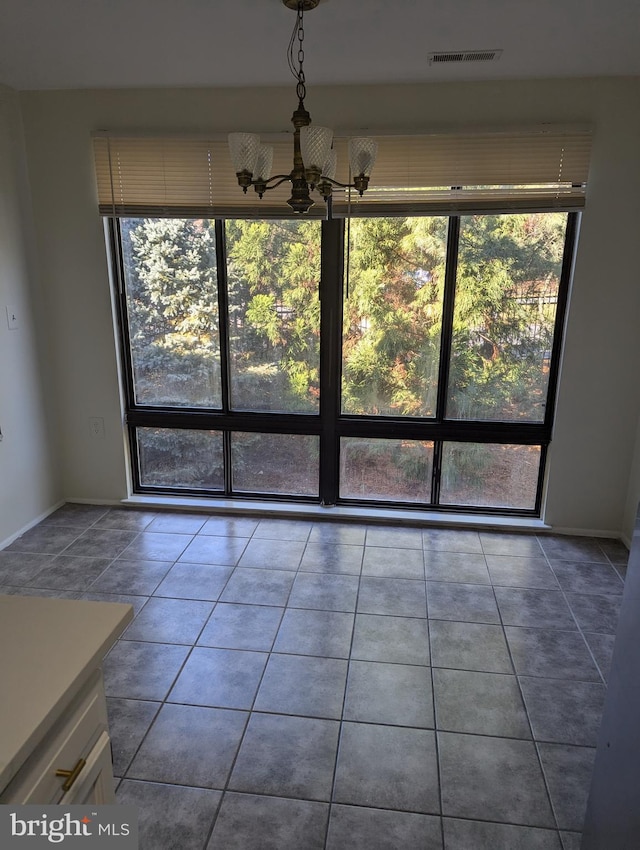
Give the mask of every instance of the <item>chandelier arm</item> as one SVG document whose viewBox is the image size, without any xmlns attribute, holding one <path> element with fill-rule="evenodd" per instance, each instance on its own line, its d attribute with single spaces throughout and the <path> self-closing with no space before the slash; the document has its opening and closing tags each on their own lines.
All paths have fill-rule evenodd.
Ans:
<svg viewBox="0 0 640 850">
<path fill-rule="evenodd" d="M 319 182 L 328 182 L 335 186 L 342 188 L 356 188 L 355 183 L 343 183 L 336 180 L 332 178 L 324 176 L 321 177 Z"/>
<path fill-rule="evenodd" d="M 321 183 L 325 181 L 335 186 L 342 188 L 355 188 L 359 193 L 361 197 L 368 187 L 369 181 L 369 176 L 361 174 L 354 177 L 354 183 L 342 183 L 329 177 L 322 176 L 318 182 Z"/>
<path fill-rule="evenodd" d="M 253 186 L 254 185 L 259 182 L 263 182 L 266 191 L 267 190 L 276 188 L 284 182 L 291 180 L 291 175 L 289 174 L 287 175 L 279 175 L 273 176 L 266 181 L 252 181 Z M 278 181 L 271 185 L 272 181 Z"/>
</svg>

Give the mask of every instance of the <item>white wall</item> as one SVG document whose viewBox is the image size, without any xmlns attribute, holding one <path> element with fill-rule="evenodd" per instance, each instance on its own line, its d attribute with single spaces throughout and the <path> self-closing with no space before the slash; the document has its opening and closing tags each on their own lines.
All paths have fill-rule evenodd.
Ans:
<svg viewBox="0 0 640 850">
<path fill-rule="evenodd" d="M 549 476 L 546 519 L 556 527 L 613 532 L 623 531 L 640 403 L 635 381 L 640 363 L 640 338 L 636 326 L 640 312 L 636 246 L 640 225 L 640 170 L 637 165 L 640 142 L 640 79 L 597 79 L 390 86 L 311 88 L 306 101 L 315 122 L 343 130 L 426 130 L 451 126 L 591 122 L 596 129 L 590 186 L 578 252 Z M 107 269 L 102 225 L 96 211 L 90 140 L 92 129 L 225 132 L 231 130 L 279 131 L 286 128 L 294 104 L 293 89 L 276 89 L 29 92 L 21 95 L 40 261 L 54 343 L 52 353 L 58 418 L 63 436 L 60 447 L 64 495 L 69 498 L 118 500 L 126 495 L 125 462 Z M 89 438 L 88 416 L 104 416 L 107 438 L 102 442 Z"/>
<path fill-rule="evenodd" d="M 550 470 L 547 519 L 553 524 L 569 527 L 622 531 L 630 537 L 634 521 L 625 515 L 628 485 L 634 451 L 640 396 L 638 377 L 640 342 L 640 281 L 637 246 L 640 229 L 640 169 L 637 164 L 640 139 L 639 81 L 597 86 L 597 118 L 587 207 L 583 216 L 570 310 Z"/>
<path fill-rule="evenodd" d="M 0 426 L 3 436 L 0 446 L 0 545 L 46 512 L 60 500 L 61 493 L 57 488 L 53 450 L 55 424 L 46 412 L 43 365 L 46 358 L 46 345 L 38 319 L 38 294 L 34 285 L 35 269 L 19 100 L 17 94 L 0 86 Z M 15 311 L 19 327 L 10 330 L 7 321 L 6 306 Z"/>
</svg>

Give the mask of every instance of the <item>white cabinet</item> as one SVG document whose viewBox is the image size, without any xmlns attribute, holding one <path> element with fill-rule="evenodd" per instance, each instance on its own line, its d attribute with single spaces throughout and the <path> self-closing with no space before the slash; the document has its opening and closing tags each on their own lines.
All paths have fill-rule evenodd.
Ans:
<svg viewBox="0 0 640 850">
<path fill-rule="evenodd" d="M 114 799 L 110 744 L 103 679 L 100 666 L 105 655 L 133 616 L 132 606 L 115 603 L 0 595 L 0 792 L 0 803 L 55 804 L 112 803 Z"/>
<path fill-rule="evenodd" d="M 97 670 L 67 710 L 31 755 L 13 780 L 0 796 L 0 803 L 82 803 L 86 802 L 105 803 L 114 802 L 111 754 L 102 674 Z"/>
<path fill-rule="evenodd" d="M 64 804 L 100 804 L 115 803 L 115 798 L 110 739 L 106 732 L 103 732 L 91 751 L 81 773 L 74 784 L 60 802 Z"/>
</svg>

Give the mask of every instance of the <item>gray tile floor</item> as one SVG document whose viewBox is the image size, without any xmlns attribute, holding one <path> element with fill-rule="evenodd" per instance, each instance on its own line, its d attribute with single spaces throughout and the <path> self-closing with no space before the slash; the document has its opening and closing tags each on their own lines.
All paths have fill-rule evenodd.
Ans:
<svg viewBox="0 0 640 850">
<path fill-rule="evenodd" d="M 137 615 L 104 664 L 119 801 L 140 806 L 141 850 L 496 850 L 574 850 L 578 847 L 627 556 L 626 548 L 616 541 L 461 530 L 423 529 L 127 510 L 67 504 L 0 553 L 0 591 L 131 602 Z"/>
</svg>

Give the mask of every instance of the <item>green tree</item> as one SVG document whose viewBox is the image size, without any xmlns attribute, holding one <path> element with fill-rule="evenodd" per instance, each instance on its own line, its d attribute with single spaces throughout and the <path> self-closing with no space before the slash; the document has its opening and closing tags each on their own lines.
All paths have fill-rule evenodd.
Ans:
<svg viewBox="0 0 640 850">
<path fill-rule="evenodd" d="M 544 416 L 549 358 L 553 338 L 557 293 L 562 261 L 566 214 L 468 215 L 462 219 L 457 273 L 454 330 L 449 387 L 448 415 L 457 418 L 541 420 Z"/>
<path fill-rule="evenodd" d="M 140 403 L 159 405 L 221 407 L 221 401 L 215 240 L 212 223 L 204 220 L 148 219 L 139 220 L 123 220 L 129 330 L 136 382 L 136 396 Z"/>
<path fill-rule="evenodd" d="M 241 409 L 310 412 L 317 411 L 319 394 L 320 276 L 320 225 L 318 221 L 297 219 L 277 221 L 226 221 L 226 228 L 232 384 L 233 404 Z"/>
<path fill-rule="evenodd" d="M 345 301 L 343 363 L 343 409 L 349 413 L 357 413 L 426 416 L 435 415 L 447 221 L 441 218 L 380 218 L 355 220 L 351 226 L 349 298 Z"/>
</svg>

